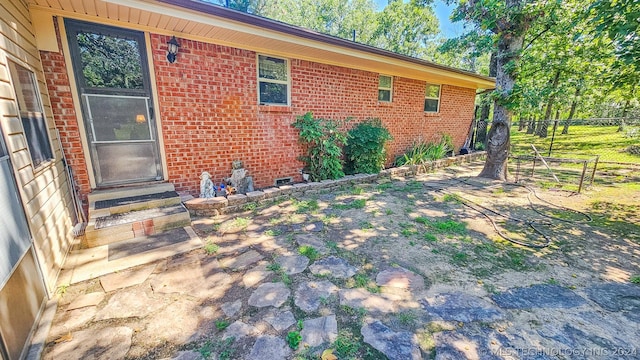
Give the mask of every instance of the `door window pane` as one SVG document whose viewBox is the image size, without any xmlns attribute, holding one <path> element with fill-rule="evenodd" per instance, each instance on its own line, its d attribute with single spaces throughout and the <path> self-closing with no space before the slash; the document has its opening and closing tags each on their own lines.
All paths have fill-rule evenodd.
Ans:
<svg viewBox="0 0 640 360">
<path fill-rule="evenodd" d="M 93 95 L 85 95 L 96 141 L 116 141 L 139 140 L 152 140 L 149 123 L 148 106 L 147 97 L 125 97 Z"/>
<path fill-rule="evenodd" d="M 139 50 L 139 45 L 136 40 L 90 32 L 78 32 L 76 36 L 79 49 L 84 85 L 91 88 L 143 89 L 143 82 L 142 63 Z"/>
</svg>

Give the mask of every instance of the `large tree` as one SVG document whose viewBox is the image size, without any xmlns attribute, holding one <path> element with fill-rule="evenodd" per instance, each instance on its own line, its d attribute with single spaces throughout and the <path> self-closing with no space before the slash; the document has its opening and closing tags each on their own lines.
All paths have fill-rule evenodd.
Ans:
<svg viewBox="0 0 640 360">
<path fill-rule="evenodd" d="M 507 163 L 510 145 L 511 110 L 517 104 L 518 90 L 515 86 L 517 75 L 518 62 L 526 33 L 535 17 L 541 15 L 538 4 L 528 0 L 460 0 L 454 16 L 458 20 L 462 19 L 494 34 L 495 49 L 497 65 L 496 80 L 496 88 L 493 93 L 494 103 L 493 121 L 487 140 L 487 158 L 483 169 L 479 176 L 506 181 L 507 173 Z"/>
</svg>

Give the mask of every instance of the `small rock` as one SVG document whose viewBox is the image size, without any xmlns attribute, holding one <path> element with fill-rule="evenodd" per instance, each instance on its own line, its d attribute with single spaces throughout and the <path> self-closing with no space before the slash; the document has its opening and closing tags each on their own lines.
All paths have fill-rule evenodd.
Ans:
<svg viewBox="0 0 640 360">
<path fill-rule="evenodd" d="M 324 226 L 325 225 L 321 222 L 314 222 L 316 223 L 309 224 L 304 227 L 304 230 L 310 232 L 320 232 L 323 230 Z"/>
<path fill-rule="evenodd" d="M 67 311 L 82 308 L 82 307 L 95 306 L 99 304 L 105 297 L 105 293 L 101 292 L 96 292 L 87 294 L 78 297 L 67 307 Z"/>
<path fill-rule="evenodd" d="M 253 360 L 278 360 L 287 358 L 291 354 L 291 350 L 282 338 L 272 336 L 260 336 L 256 341 L 249 355 L 248 359 Z"/>
<path fill-rule="evenodd" d="M 247 288 L 252 287 L 259 283 L 268 277 L 272 272 L 266 269 L 266 265 L 258 265 L 245 273 L 242 280 L 245 287 Z"/>
<path fill-rule="evenodd" d="M 435 296 L 425 299 L 421 302 L 423 306 L 430 314 L 434 314 L 446 321 L 473 322 L 473 321 L 490 322 L 504 319 L 505 315 L 501 309 L 481 298 L 463 293 L 440 293 Z"/>
<path fill-rule="evenodd" d="M 363 336 L 363 341 L 369 344 L 376 349 L 386 355 L 389 360 L 422 359 L 416 336 L 409 332 L 395 332 L 381 322 L 377 320 L 369 324 L 365 324 L 361 329 L 361 333 Z"/>
<path fill-rule="evenodd" d="M 288 298 L 290 294 L 290 290 L 282 283 L 266 283 L 259 286 L 251 295 L 248 301 L 249 305 L 257 307 L 264 307 L 269 306 L 280 307 Z"/>
<path fill-rule="evenodd" d="M 408 270 L 401 267 L 394 267 L 380 272 L 376 277 L 376 282 L 378 286 L 382 286 L 417 291 L 424 289 L 424 281 L 423 277 Z"/>
<path fill-rule="evenodd" d="M 236 339 L 236 340 L 241 338 L 258 334 L 259 330 L 255 327 L 242 322 L 238 320 L 231 324 L 225 331 L 223 337 L 225 339 L 232 337 Z"/>
<path fill-rule="evenodd" d="M 242 301 L 241 300 L 237 300 L 233 302 L 229 302 L 222 304 L 221 308 L 227 317 L 232 317 L 241 309 L 242 305 Z"/>
<path fill-rule="evenodd" d="M 319 346 L 324 343 L 331 343 L 336 339 L 338 334 L 337 325 L 337 321 L 335 315 L 331 315 L 313 319 L 305 320 L 303 324 L 303 328 L 300 333 L 302 337 L 302 343 L 310 346 L 311 347 Z"/>
<path fill-rule="evenodd" d="M 314 274 L 329 275 L 333 277 L 342 279 L 351 277 L 356 274 L 357 270 L 354 266 L 349 265 L 347 261 L 341 258 L 333 256 L 329 256 L 329 257 L 319 260 L 309 267 L 311 272 Z"/>
<path fill-rule="evenodd" d="M 292 256 L 278 256 L 275 260 L 281 267 L 284 272 L 289 275 L 297 274 L 303 272 L 306 268 L 310 260 L 306 256 L 298 255 L 294 255 Z"/>
<path fill-rule="evenodd" d="M 278 331 L 282 331 L 288 328 L 292 325 L 296 323 L 296 319 L 291 311 L 286 311 L 278 314 L 265 317 L 265 321 L 267 322 Z"/>
<path fill-rule="evenodd" d="M 115 290 L 140 284 L 147 280 L 157 265 L 153 264 L 136 269 L 124 271 L 103 276 L 100 280 L 100 282 L 105 292 L 110 292 Z"/>
<path fill-rule="evenodd" d="M 339 291 L 340 304 L 349 306 L 353 308 L 364 308 L 371 312 L 390 313 L 395 312 L 395 306 L 391 300 L 378 295 L 372 294 L 365 290 L 361 289 L 343 289 Z"/>
<path fill-rule="evenodd" d="M 334 284 L 329 281 L 323 280 L 325 281 L 314 281 L 301 283 L 298 287 L 295 296 L 295 305 L 305 312 L 313 312 L 318 310 L 322 298 L 327 298 L 339 290 Z"/>
<path fill-rule="evenodd" d="M 229 268 L 233 270 L 240 270 L 250 265 L 263 259 L 263 256 L 258 253 L 256 250 L 251 250 L 236 257 L 232 257 L 224 259 L 220 262 L 222 267 Z"/>
<path fill-rule="evenodd" d="M 492 295 L 492 299 L 502 308 L 511 309 L 548 308 L 568 308 L 580 306 L 585 304 L 585 300 L 574 292 L 566 288 L 556 285 L 544 284 L 540 284 L 525 288 L 515 288 L 503 293 Z"/>
</svg>

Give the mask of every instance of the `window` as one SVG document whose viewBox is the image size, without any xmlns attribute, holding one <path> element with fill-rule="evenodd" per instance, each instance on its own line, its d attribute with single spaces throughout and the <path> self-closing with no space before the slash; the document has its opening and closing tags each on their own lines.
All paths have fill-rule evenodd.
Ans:
<svg viewBox="0 0 640 360">
<path fill-rule="evenodd" d="M 9 60 L 9 67 L 17 100 L 25 136 L 28 146 L 34 168 L 47 161 L 53 159 L 53 155 L 47 129 L 46 119 L 44 118 L 42 105 L 36 80 L 33 72 L 24 67 Z"/>
<path fill-rule="evenodd" d="M 285 59 L 270 57 L 271 56 L 258 55 L 258 73 L 259 95 L 259 104 L 289 105 L 289 61 Z"/>
<path fill-rule="evenodd" d="M 378 101 L 385 102 L 391 102 L 392 100 L 393 77 L 386 75 L 380 75 L 379 78 L 378 97 Z"/>
<path fill-rule="evenodd" d="M 424 107 L 424 112 L 438 112 L 439 110 L 440 85 L 431 84 L 427 84 L 426 87 Z"/>
</svg>

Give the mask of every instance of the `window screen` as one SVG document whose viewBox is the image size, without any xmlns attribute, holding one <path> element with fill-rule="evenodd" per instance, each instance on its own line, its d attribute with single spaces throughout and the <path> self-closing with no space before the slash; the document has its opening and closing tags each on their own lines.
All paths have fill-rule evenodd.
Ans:
<svg viewBox="0 0 640 360">
<path fill-rule="evenodd" d="M 47 128 L 46 120 L 44 117 L 37 84 L 33 72 L 24 67 L 9 60 L 9 66 L 18 105 L 26 139 L 34 168 L 44 162 L 53 158 L 52 150 Z"/>
</svg>

